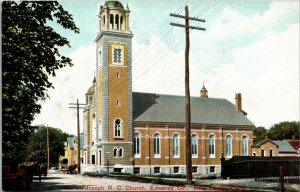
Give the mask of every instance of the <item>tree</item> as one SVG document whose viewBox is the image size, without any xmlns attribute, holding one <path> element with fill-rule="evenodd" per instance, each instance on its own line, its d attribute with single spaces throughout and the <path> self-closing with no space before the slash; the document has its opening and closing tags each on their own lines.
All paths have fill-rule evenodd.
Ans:
<svg viewBox="0 0 300 192">
<path fill-rule="evenodd" d="M 268 133 L 268 137 L 273 140 L 278 140 L 291 139 L 294 137 L 296 138 L 294 139 L 299 139 L 299 133 L 300 123 L 295 121 L 289 122 L 285 121 L 287 122 L 281 122 L 277 124 L 271 126 L 270 129 Z"/>
<path fill-rule="evenodd" d="M 47 162 L 47 127 L 38 127 L 36 132 L 31 136 L 30 135 L 26 150 L 27 156 L 27 161 L 38 162 Z M 59 155 L 64 155 L 64 143 L 69 135 L 66 133 L 57 128 L 48 127 L 49 137 L 50 159 L 50 163 L 52 164 L 56 164 L 58 163 Z"/>
<path fill-rule="evenodd" d="M 18 3 L 11 1 L 4 1 L 2 4 L 2 57 L 3 64 L 2 69 L 2 108 L 3 119 L 2 123 L 3 129 L 2 131 L 3 161 L 19 161 L 18 153 L 25 146 L 27 139 L 33 132 L 34 128 L 30 126 L 35 115 L 40 112 L 40 107 L 39 101 L 47 99 L 47 89 L 54 88 L 48 78 L 49 75 L 54 76 L 57 69 L 67 66 L 72 66 L 71 59 L 60 54 L 58 48 L 64 46 L 70 46 L 69 41 L 57 33 L 48 25 L 49 21 L 56 22 L 66 29 L 79 33 L 79 29 L 76 26 L 71 15 L 56 1 L 22 1 Z"/>
<path fill-rule="evenodd" d="M 267 138 L 268 136 L 268 130 L 263 127 L 257 127 L 253 132 L 253 134 L 256 138 L 257 141 L 260 141 Z"/>
</svg>

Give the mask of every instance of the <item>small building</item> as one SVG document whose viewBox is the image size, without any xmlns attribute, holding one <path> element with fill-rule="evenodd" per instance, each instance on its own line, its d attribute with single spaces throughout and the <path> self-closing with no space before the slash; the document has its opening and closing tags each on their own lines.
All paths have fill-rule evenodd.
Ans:
<svg viewBox="0 0 300 192">
<path fill-rule="evenodd" d="M 69 136 L 68 138 L 67 136 L 67 141 L 63 144 L 65 144 L 65 154 L 64 156 L 60 156 L 60 168 L 67 168 L 68 166 L 77 164 L 77 136 Z M 83 133 L 81 133 L 80 136 L 80 152 L 81 162 L 83 162 L 83 148 L 84 140 Z"/>
<path fill-rule="evenodd" d="M 279 145 L 279 155 L 277 156 L 297 156 L 297 150 L 294 149 L 287 140 L 281 140 L 283 141 L 277 140 L 279 141 L 275 141 L 273 142 Z"/>
<path fill-rule="evenodd" d="M 269 157 L 275 156 L 279 156 L 279 145 L 271 140 L 269 139 L 264 139 L 264 140 L 256 142 L 252 145 L 252 156 L 271 156 Z"/>
</svg>

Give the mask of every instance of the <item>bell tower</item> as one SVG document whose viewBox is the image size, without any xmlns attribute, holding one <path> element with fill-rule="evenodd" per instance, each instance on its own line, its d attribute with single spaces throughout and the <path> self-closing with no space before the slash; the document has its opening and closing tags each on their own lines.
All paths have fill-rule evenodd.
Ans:
<svg viewBox="0 0 300 192">
<path fill-rule="evenodd" d="M 106 171 L 108 162 L 110 171 L 116 170 L 129 172 L 133 172 L 132 161 L 132 87 L 132 39 L 133 35 L 129 26 L 129 16 L 130 12 L 128 4 L 126 8 L 118 1 L 106 1 L 105 4 L 100 6 L 99 15 L 99 32 L 95 40 L 96 44 L 97 58 L 96 57 L 97 79 L 96 93 L 97 101 L 97 138 L 98 138 L 97 145 L 101 154 L 99 154 L 101 166 Z"/>
</svg>

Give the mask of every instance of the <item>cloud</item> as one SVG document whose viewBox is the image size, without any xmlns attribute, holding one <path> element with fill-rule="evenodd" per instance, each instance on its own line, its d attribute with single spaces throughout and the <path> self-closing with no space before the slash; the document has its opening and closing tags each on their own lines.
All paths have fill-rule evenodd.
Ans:
<svg viewBox="0 0 300 192">
<path fill-rule="evenodd" d="M 195 55 L 195 60 L 201 61 L 203 67 L 204 66 L 206 71 L 212 70 L 223 62 L 228 63 L 232 61 L 232 51 L 237 48 L 247 47 L 256 42 L 257 41 L 263 40 L 273 33 L 281 32 L 287 29 L 290 25 L 299 23 L 299 2 L 295 1 L 272 1 L 268 10 L 267 10 L 261 14 L 247 15 L 242 14 L 239 10 L 236 10 L 229 6 L 222 10 L 222 11 L 218 16 L 218 18 L 208 20 L 204 25 L 208 30 L 204 32 L 195 31 L 192 35 L 191 47 L 199 52 L 203 52 L 206 54 L 201 54 Z"/>
<path fill-rule="evenodd" d="M 190 87 L 192 96 L 199 96 L 203 81 L 209 93 L 209 97 L 224 98 L 234 103 L 234 94 L 241 91 L 243 99 L 243 107 L 248 113 L 248 118 L 257 126 L 264 126 L 268 128 L 275 123 L 288 120 L 299 120 L 299 19 L 297 23 L 294 17 L 299 15 L 299 8 L 295 8 L 295 2 L 272 1 L 269 9 L 260 15 L 246 16 L 228 7 L 220 14 L 220 18 L 210 26 L 206 32 L 191 32 L 190 69 Z M 133 37 L 133 90 L 135 91 L 167 94 L 184 95 L 184 73 L 185 69 L 184 58 L 184 49 L 172 49 L 176 46 L 184 46 L 184 31 L 173 30 L 177 38 L 172 42 L 166 41 L 166 37 L 157 36 L 153 35 L 148 44 L 140 44 Z M 46 123 L 70 133 L 76 133 L 76 111 L 68 108 L 68 103 L 73 102 L 78 98 L 81 102 L 85 101 L 84 95 L 92 83 L 95 66 L 95 44 L 75 51 L 70 55 L 76 65 L 71 68 L 65 68 L 58 71 L 56 77 L 51 79 L 56 89 L 49 91 L 50 99 L 42 103 L 42 113 L 36 117 L 34 124 Z"/>
<path fill-rule="evenodd" d="M 69 108 L 69 103 L 76 103 L 77 97 L 81 103 L 85 103 L 85 94 L 88 89 L 92 84 L 93 76 L 95 68 L 95 45 L 89 45 L 91 46 L 81 48 L 73 52 L 68 56 L 73 60 L 74 66 L 72 67 L 68 67 L 58 70 L 55 77 L 51 77 L 50 80 L 53 83 L 54 89 L 49 90 L 48 95 L 49 93 L 50 98 L 43 102 L 41 112 L 36 118 L 32 124 L 36 125 L 43 124 L 49 124 L 49 126 L 55 127 L 59 128 L 68 133 L 77 134 L 77 122 L 76 109 Z M 81 120 L 81 131 L 82 129 L 82 111 L 80 112 Z"/>
<path fill-rule="evenodd" d="M 204 80 L 210 97 L 225 98 L 234 103 L 234 97 L 236 92 L 241 92 L 243 96 L 243 107 L 249 113 L 248 117 L 256 126 L 264 126 L 268 128 L 273 124 L 282 121 L 299 120 L 299 24 L 292 24 L 284 30 L 276 31 L 264 29 L 262 37 L 246 46 L 233 48 L 230 53 L 226 53 L 231 59 L 230 61 L 219 59 L 214 53 L 197 51 L 196 47 L 192 48 L 190 59 L 190 81 L 191 95 L 198 96 Z M 141 48 L 145 50 L 152 50 L 152 55 L 146 55 L 132 64 L 134 70 L 133 77 L 140 71 L 135 68 L 143 69 L 143 66 L 151 66 L 148 70 L 144 71 L 134 83 L 134 90 L 138 91 L 184 95 L 184 51 L 178 52 L 173 51 L 160 39 Z M 210 58 L 219 64 L 207 72 L 202 63 L 204 57 Z M 206 43 L 209 50 L 216 48 L 214 43 Z M 264 15 L 268 15 L 272 12 L 271 10 Z M 219 37 L 215 37 L 217 42 Z M 137 48 L 139 45 L 134 44 Z"/>
<path fill-rule="evenodd" d="M 299 120 L 299 34 L 299 24 L 294 24 L 281 33 L 269 33 L 267 37 L 262 41 L 257 42 L 246 48 L 237 49 L 234 53 L 234 65 L 242 64 L 243 68 L 239 67 L 239 71 L 244 71 L 244 85 L 243 92 L 248 95 L 251 102 L 245 104 L 247 108 L 254 112 L 249 114 L 249 117 L 256 120 L 257 125 L 267 125 L 268 127 L 272 124 L 282 121 L 289 120 Z"/>
</svg>

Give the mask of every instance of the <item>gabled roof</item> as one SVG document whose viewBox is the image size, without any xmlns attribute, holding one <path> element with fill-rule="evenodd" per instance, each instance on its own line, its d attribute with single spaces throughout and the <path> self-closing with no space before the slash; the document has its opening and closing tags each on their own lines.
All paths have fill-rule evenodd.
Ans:
<svg viewBox="0 0 300 192">
<path fill-rule="evenodd" d="M 278 141 L 274 141 L 278 146 L 279 144 L 279 152 L 294 153 L 298 152 L 287 142 L 289 141 L 283 140 L 284 141 L 276 140 Z"/>
<path fill-rule="evenodd" d="M 148 93 L 133 92 L 133 120 L 137 122 L 151 122 L 174 123 L 185 123 L 185 97 L 183 96 L 168 95 Z M 235 107 L 232 103 L 225 99 L 209 98 L 191 97 L 191 123 L 202 124 L 214 124 L 233 125 L 237 125 L 254 126 L 254 124 L 246 117 L 242 113 L 235 110 Z"/>
<path fill-rule="evenodd" d="M 84 141 L 84 134 L 82 133 L 80 133 L 80 149 L 83 149 Z M 73 141 L 74 143 L 78 143 L 77 142 L 78 137 L 76 135 Z"/>
<path fill-rule="evenodd" d="M 74 143 L 73 142 L 74 136 L 70 136 L 68 137 L 67 138 L 67 142 L 70 147 L 70 149 L 74 149 Z"/>
<path fill-rule="evenodd" d="M 300 140 L 288 140 L 288 143 L 296 150 L 298 150 L 300 147 Z"/>
<path fill-rule="evenodd" d="M 257 148 L 266 143 L 269 142 L 277 146 L 278 148 L 279 146 L 279 145 L 273 141 L 267 138 L 268 139 L 266 139 L 253 143 L 252 147 L 255 148 Z"/>
</svg>

